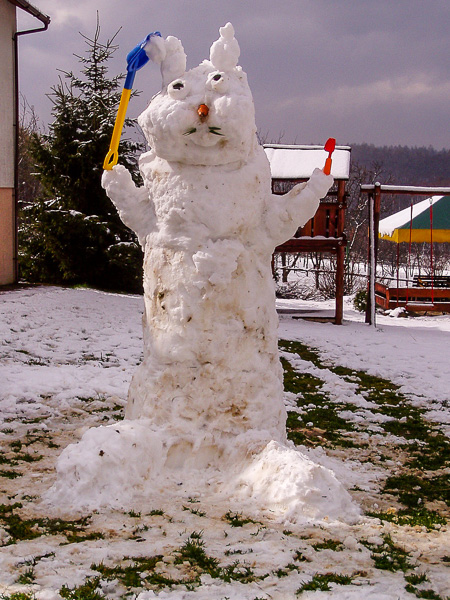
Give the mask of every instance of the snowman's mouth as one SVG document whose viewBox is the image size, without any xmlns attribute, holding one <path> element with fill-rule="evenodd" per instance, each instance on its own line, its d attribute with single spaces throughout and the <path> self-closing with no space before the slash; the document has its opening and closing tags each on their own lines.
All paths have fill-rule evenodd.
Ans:
<svg viewBox="0 0 450 600">
<path fill-rule="evenodd" d="M 195 146 L 200 146 L 203 148 L 210 148 L 216 145 L 219 141 L 224 139 L 225 137 L 223 133 L 221 133 L 221 127 L 211 127 L 202 125 L 199 127 L 193 127 L 184 132 L 183 135 L 190 138 L 192 144 L 195 144 Z"/>
<path fill-rule="evenodd" d="M 209 126 L 208 128 L 208 132 L 214 135 L 221 136 L 225 135 L 224 134 L 220 132 L 222 128 L 215 126 Z M 194 127 L 189 129 L 182 135 L 187 136 L 197 132 L 197 128 Z"/>
<path fill-rule="evenodd" d="M 214 145 L 218 142 L 220 137 L 224 137 L 224 133 L 221 133 L 221 128 L 217 126 L 202 126 L 198 127 L 194 127 L 190 128 L 183 133 L 184 136 L 192 136 L 191 139 L 194 144 L 205 147 L 209 147 Z"/>
</svg>

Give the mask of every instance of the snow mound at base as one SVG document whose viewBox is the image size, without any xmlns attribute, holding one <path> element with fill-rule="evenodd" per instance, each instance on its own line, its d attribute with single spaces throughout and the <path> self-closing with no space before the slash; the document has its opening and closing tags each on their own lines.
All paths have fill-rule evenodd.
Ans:
<svg viewBox="0 0 450 600">
<path fill-rule="evenodd" d="M 146 419 L 124 421 L 118 424 L 89 429 L 78 443 L 70 445 L 62 452 L 57 463 L 57 481 L 46 494 L 43 502 L 64 507 L 65 511 L 95 510 L 104 507 L 125 510 L 152 510 L 158 501 L 196 496 L 255 518 L 265 517 L 280 522 L 292 524 L 326 520 L 339 520 L 352 523 L 357 521 L 360 513 L 348 493 L 330 470 L 313 462 L 294 447 L 271 440 L 261 432 L 250 432 L 245 435 L 216 440 L 209 434 L 202 436 L 194 431 L 192 439 L 182 439 L 163 429 L 157 429 Z"/>
</svg>

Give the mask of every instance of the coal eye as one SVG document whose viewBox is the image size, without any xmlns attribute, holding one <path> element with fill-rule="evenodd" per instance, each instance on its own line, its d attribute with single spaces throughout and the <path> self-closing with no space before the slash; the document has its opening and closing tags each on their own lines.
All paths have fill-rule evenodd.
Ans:
<svg viewBox="0 0 450 600">
<path fill-rule="evenodd" d="M 175 100 L 181 100 L 185 99 L 189 92 L 189 84 L 185 81 L 180 79 L 172 82 L 168 87 L 168 95 Z"/>
<path fill-rule="evenodd" d="M 229 77 L 225 73 L 221 72 L 213 72 L 208 75 L 207 81 L 208 85 L 212 88 L 212 90 L 220 94 L 224 94 L 228 91 L 229 83 Z"/>
</svg>

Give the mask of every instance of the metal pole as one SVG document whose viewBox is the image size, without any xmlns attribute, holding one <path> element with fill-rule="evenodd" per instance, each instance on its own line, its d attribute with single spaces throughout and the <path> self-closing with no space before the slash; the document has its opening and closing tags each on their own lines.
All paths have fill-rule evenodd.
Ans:
<svg viewBox="0 0 450 600">
<path fill-rule="evenodd" d="M 374 196 L 371 191 L 368 196 L 369 213 L 368 216 L 369 221 L 368 236 L 368 270 L 369 274 L 368 281 L 368 286 L 367 301 L 365 321 L 367 324 L 374 325 L 374 285 L 375 281 L 374 266 L 375 259 L 374 236 Z"/>
<path fill-rule="evenodd" d="M 369 215 L 369 224 L 370 256 L 369 274 L 370 274 L 369 282 L 370 294 L 370 311 L 369 324 L 375 326 L 375 275 L 376 263 L 375 258 L 374 217 L 375 207 L 374 196 L 370 194 Z"/>
</svg>

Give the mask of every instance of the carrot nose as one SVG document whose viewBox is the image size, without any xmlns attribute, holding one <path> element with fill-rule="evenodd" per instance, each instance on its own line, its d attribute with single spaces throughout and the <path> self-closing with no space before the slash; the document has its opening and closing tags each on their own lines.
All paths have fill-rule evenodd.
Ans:
<svg viewBox="0 0 450 600">
<path fill-rule="evenodd" d="M 201 120 L 205 120 L 209 113 L 209 109 L 207 105 L 205 104 L 200 104 L 197 110 L 197 112 Z"/>
</svg>

